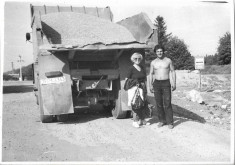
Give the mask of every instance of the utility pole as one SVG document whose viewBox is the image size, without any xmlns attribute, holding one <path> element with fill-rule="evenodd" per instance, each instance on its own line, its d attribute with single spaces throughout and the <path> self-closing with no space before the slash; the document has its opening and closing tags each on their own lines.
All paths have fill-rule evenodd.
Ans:
<svg viewBox="0 0 235 165">
<path fill-rule="evenodd" d="M 18 61 L 20 64 L 20 72 L 19 81 L 22 81 L 22 67 L 21 62 L 23 62 L 23 60 L 21 60 L 21 55 L 19 55 L 19 60 Z"/>
<path fill-rule="evenodd" d="M 13 75 L 15 71 L 14 67 L 14 63 L 12 62 L 11 62 L 12 66 L 12 73 Z"/>
</svg>

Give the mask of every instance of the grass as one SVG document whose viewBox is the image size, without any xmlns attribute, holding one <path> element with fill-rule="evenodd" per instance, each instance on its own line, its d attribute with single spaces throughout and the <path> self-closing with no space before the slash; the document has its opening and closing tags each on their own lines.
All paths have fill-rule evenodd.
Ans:
<svg viewBox="0 0 235 165">
<path fill-rule="evenodd" d="M 206 64 L 205 69 L 201 70 L 201 73 L 204 74 L 231 74 L 231 65 L 207 65 Z"/>
</svg>

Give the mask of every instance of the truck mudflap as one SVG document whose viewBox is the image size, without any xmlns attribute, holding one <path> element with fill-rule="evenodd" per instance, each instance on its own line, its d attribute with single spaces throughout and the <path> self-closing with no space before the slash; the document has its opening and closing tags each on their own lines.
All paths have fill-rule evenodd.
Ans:
<svg viewBox="0 0 235 165">
<path fill-rule="evenodd" d="M 40 52 L 39 59 L 38 57 L 39 63 L 39 72 L 38 81 L 39 91 L 38 89 L 39 95 L 39 100 L 40 112 L 41 116 L 54 115 L 60 115 L 65 114 L 74 113 L 72 96 L 71 87 L 71 80 L 69 71 L 69 67 L 67 54 L 55 54 L 48 52 Z"/>
<path fill-rule="evenodd" d="M 74 113 L 73 107 L 71 94 L 71 90 L 67 90 L 71 88 L 66 82 L 71 80 L 66 80 L 66 77 L 64 76 L 60 77 L 53 78 L 41 79 L 40 82 L 41 101 L 43 101 L 41 103 L 43 111 L 43 115 L 58 115 L 63 114 Z"/>
</svg>

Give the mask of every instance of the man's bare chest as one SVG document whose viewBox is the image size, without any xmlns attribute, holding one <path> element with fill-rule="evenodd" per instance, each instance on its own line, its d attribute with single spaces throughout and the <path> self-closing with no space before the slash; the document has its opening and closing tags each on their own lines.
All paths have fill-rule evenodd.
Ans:
<svg viewBox="0 0 235 165">
<path fill-rule="evenodd" d="M 155 61 L 153 67 L 154 65 L 154 69 L 168 69 L 169 67 L 169 62 L 165 60 L 157 60 Z"/>
</svg>

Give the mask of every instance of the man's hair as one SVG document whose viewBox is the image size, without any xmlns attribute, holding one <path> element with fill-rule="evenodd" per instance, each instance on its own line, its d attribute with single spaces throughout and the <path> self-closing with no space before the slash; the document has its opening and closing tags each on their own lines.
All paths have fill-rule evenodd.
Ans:
<svg viewBox="0 0 235 165">
<path fill-rule="evenodd" d="M 162 49 L 163 52 L 165 52 L 165 48 L 161 45 L 157 45 L 154 47 L 154 51 L 155 53 L 157 49 Z"/>
</svg>

